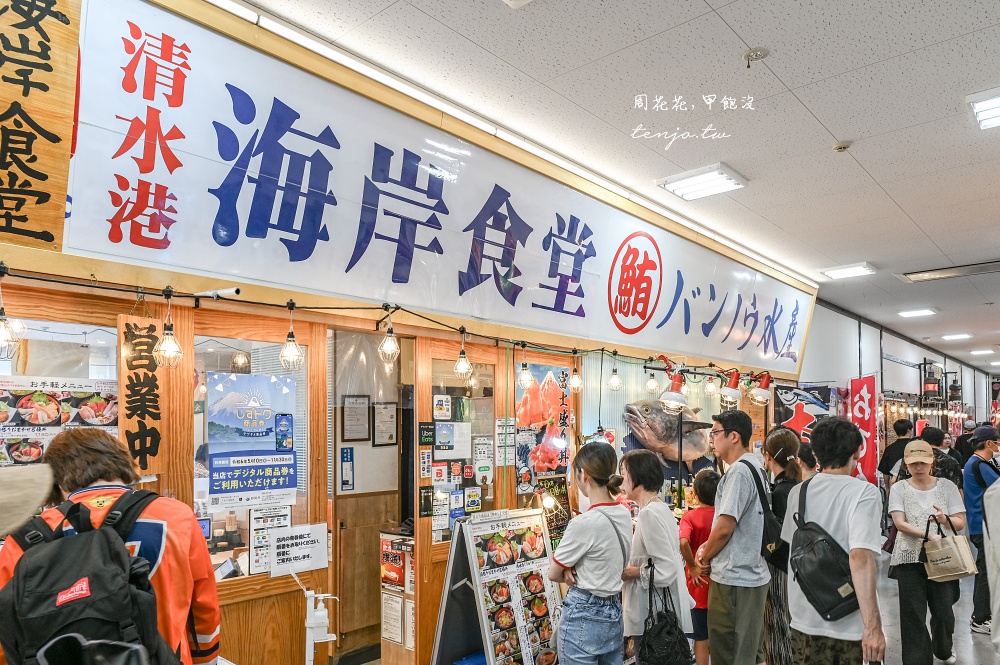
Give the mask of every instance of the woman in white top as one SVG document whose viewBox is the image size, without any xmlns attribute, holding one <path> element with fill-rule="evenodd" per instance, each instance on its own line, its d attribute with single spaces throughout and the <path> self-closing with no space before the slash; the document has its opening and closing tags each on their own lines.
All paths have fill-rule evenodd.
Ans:
<svg viewBox="0 0 1000 665">
<path fill-rule="evenodd" d="M 664 480 L 662 464 L 658 456 L 647 450 L 637 450 L 627 454 L 622 458 L 620 466 L 623 478 L 622 488 L 626 497 L 637 504 L 640 509 L 631 545 L 631 563 L 622 574 L 624 582 L 623 598 L 624 632 L 626 636 L 641 636 L 649 608 L 650 559 L 653 563 L 653 574 L 655 611 L 660 609 L 664 591 L 669 593 L 683 633 L 693 632 L 690 609 L 695 605 L 687 589 L 684 565 L 680 552 L 678 523 L 672 511 L 659 497 Z"/>
<path fill-rule="evenodd" d="M 959 581 L 935 582 L 928 580 L 924 566 L 919 560 L 926 528 L 931 521 L 929 538 L 939 539 L 934 519 L 941 525 L 947 535 L 953 527 L 957 532 L 965 527 L 965 507 L 956 485 L 949 480 L 933 477 L 935 459 L 931 445 L 918 438 L 906 444 L 903 460 L 911 476 L 904 481 L 893 483 L 890 493 L 888 510 L 898 531 L 890 563 L 894 568 L 899 590 L 900 620 L 903 665 L 932 665 L 934 657 L 952 665 L 957 660 L 952 647 L 955 618 L 952 606 L 959 598 Z M 930 611 L 931 635 L 927 632 L 926 617 L 928 607 Z"/>
<path fill-rule="evenodd" d="M 622 572 L 627 564 L 627 544 L 632 525 L 630 511 L 613 499 L 608 489 L 621 487 L 622 477 L 615 475 L 617 456 L 613 446 L 602 442 L 591 442 L 582 447 L 573 459 L 574 480 L 590 503 L 590 508 L 570 521 L 559 545 L 553 555 L 554 564 L 549 569 L 549 579 L 569 585 L 570 589 L 563 601 L 557 636 L 558 658 L 563 665 L 622 665 L 624 640 L 620 596 L 622 586 Z"/>
</svg>

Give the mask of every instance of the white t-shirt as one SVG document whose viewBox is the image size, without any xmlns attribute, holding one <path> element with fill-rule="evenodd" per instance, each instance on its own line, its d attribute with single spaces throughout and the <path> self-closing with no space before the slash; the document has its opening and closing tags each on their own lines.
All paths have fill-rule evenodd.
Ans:
<svg viewBox="0 0 1000 665">
<path fill-rule="evenodd" d="M 902 512 L 907 522 L 922 529 L 927 526 L 927 517 L 936 513 L 934 506 L 938 506 L 949 516 L 966 513 L 966 508 L 957 487 L 953 482 L 938 478 L 935 486 L 927 490 L 919 490 L 910 483 L 909 479 L 895 482 L 890 491 L 888 503 L 888 513 Z M 923 538 L 898 533 L 893 552 L 892 565 L 917 562 L 922 548 Z M 946 536 L 952 532 L 946 520 L 941 526 Z M 936 529 L 932 522 L 931 533 L 937 533 Z"/>
<path fill-rule="evenodd" d="M 588 511 L 577 516 L 570 520 L 563 537 L 553 556 L 553 561 L 564 568 L 573 568 L 578 587 L 597 596 L 606 597 L 619 593 L 623 585 L 621 577 L 628 560 L 623 558 L 623 545 L 627 558 L 632 534 L 632 520 L 628 509 L 617 503 L 593 504 Z"/>
<path fill-rule="evenodd" d="M 873 484 L 849 476 L 819 473 L 810 480 L 806 498 L 806 510 L 802 521 L 815 522 L 828 532 L 845 551 L 863 549 L 878 553 L 884 540 L 880 531 L 881 499 L 879 491 Z M 788 593 L 791 627 L 807 635 L 820 636 L 849 641 L 861 640 L 864 629 L 863 619 L 860 610 L 836 621 L 826 621 L 809 603 L 789 568 Z M 790 492 L 781 537 L 790 544 L 797 527 L 793 517 L 799 510 L 799 495 L 804 484 L 797 484 Z"/>
</svg>

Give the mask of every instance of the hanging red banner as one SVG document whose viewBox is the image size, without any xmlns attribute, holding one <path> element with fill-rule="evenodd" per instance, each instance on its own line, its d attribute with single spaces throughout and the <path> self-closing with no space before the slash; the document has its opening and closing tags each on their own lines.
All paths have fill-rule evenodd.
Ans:
<svg viewBox="0 0 1000 665">
<path fill-rule="evenodd" d="M 861 476 L 873 484 L 877 484 L 876 468 L 877 468 L 879 451 L 878 442 L 876 381 L 874 374 L 850 380 L 850 420 L 860 428 L 864 441 L 861 455 L 856 469 L 852 472 L 852 476 Z"/>
</svg>

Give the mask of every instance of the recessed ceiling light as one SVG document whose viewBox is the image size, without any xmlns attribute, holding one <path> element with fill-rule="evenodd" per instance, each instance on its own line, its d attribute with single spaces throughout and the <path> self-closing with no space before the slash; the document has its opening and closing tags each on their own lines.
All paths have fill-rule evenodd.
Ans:
<svg viewBox="0 0 1000 665">
<path fill-rule="evenodd" d="M 971 355 L 989 355 L 994 353 L 994 351 L 990 349 L 983 349 L 979 350 L 975 350 L 971 351 Z"/>
<path fill-rule="evenodd" d="M 1000 88 L 985 91 L 966 97 L 966 102 L 970 104 L 973 113 L 981 129 L 984 130 L 1000 126 Z"/>
<path fill-rule="evenodd" d="M 1000 366 L 1000 361 L 996 361 L 994 362 L 990 362 L 991 366 Z"/>
<path fill-rule="evenodd" d="M 949 335 L 943 335 L 941 339 L 950 341 L 957 340 L 962 340 L 971 338 L 971 334 L 953 334 Z"/>
<path fill-rule="evenodd" d="M 216 350 L 213 348 L 206 348 L 205 351 L 208 352 L 213 352 Z"/>
<path fill-rule="evenodd" d="M 820 272 L 831 279 L 840 279 L 868 275 L 876 272 L 874 267 L 866 263 L 861 263 L 841 266 L 821 270 Z"/>
<path fill-rule="evenodd" d="M 920 317 L 933 315 L 937 312 L 933 309 L 924 308 L 926 309 L 921 309 L 902 311 L 898 312 L 898 315 L 905 318 Z"/>
<path fill-rule="evenodd" d="M 656 185 L 685 200 L 689 201 L 745 187 L 747 180 L 724 164 L 719 163 L 710 166 L 704 167 L 654 181 Z"/>
</svg>

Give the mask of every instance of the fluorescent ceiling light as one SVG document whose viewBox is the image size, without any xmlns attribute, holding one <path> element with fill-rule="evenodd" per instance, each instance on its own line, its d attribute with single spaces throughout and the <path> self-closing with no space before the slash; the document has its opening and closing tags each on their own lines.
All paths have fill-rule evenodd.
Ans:
<svg viewBox="0 0 1000 665">
<path fill-rule="evenodd" d="M 971 338 L 971 334 L 953 334 L 949 335 L 943 335 L 941 339 L 950 341 L 957 340 L 962 340 Z"/>
<path fill-rule="evenodd" d="M 876 272 L 874 267 L 866 263 L 860 263 L 843 266 L 840 266 L 821 270 L 820 272 L 831 279 L 839 279 L 862 276 L 872 274 Z"/>
<path fill-rule="evenodd" d="M 669 192 L 687 201 L 693 200 L 745 187 L 747 180 L 724 164 L 719 163 L 654 181 L 654 183 Z"/>
<path fill-rule="evenodd" d="M 932 309 L 924 308 L 926 309 L 921 309 L 902 311 L 898 312 L 899 316 L 906 318 L 920 317 L 933 315 L 937 312 Z"/>
<path fill-rule="evenodd" d="M 985 91 L 966 97 L 966 102 L 969 103 L 973 114 L 981 129 L 984 130 L 1000 126 L 1000 88 Z"/>
<path fill-rule="evenodd" d="M 206 0 L 210 3 L 249 22 L 256 24 L 259 14 L 245 5 L 234 0 Z"/>
<path fill-rule="evenodd" d="M 994 353 L 994 351 L 990 349 L 981 349 L 977 350 L 970 351 L 971 355 L 990 355 Z"/>
<path fill-rule="evenodd" d="M 991 366 L 1000 366 L 1000 361 L 996 361 L 994 362 L 990 362 Z"/>
</svg>

